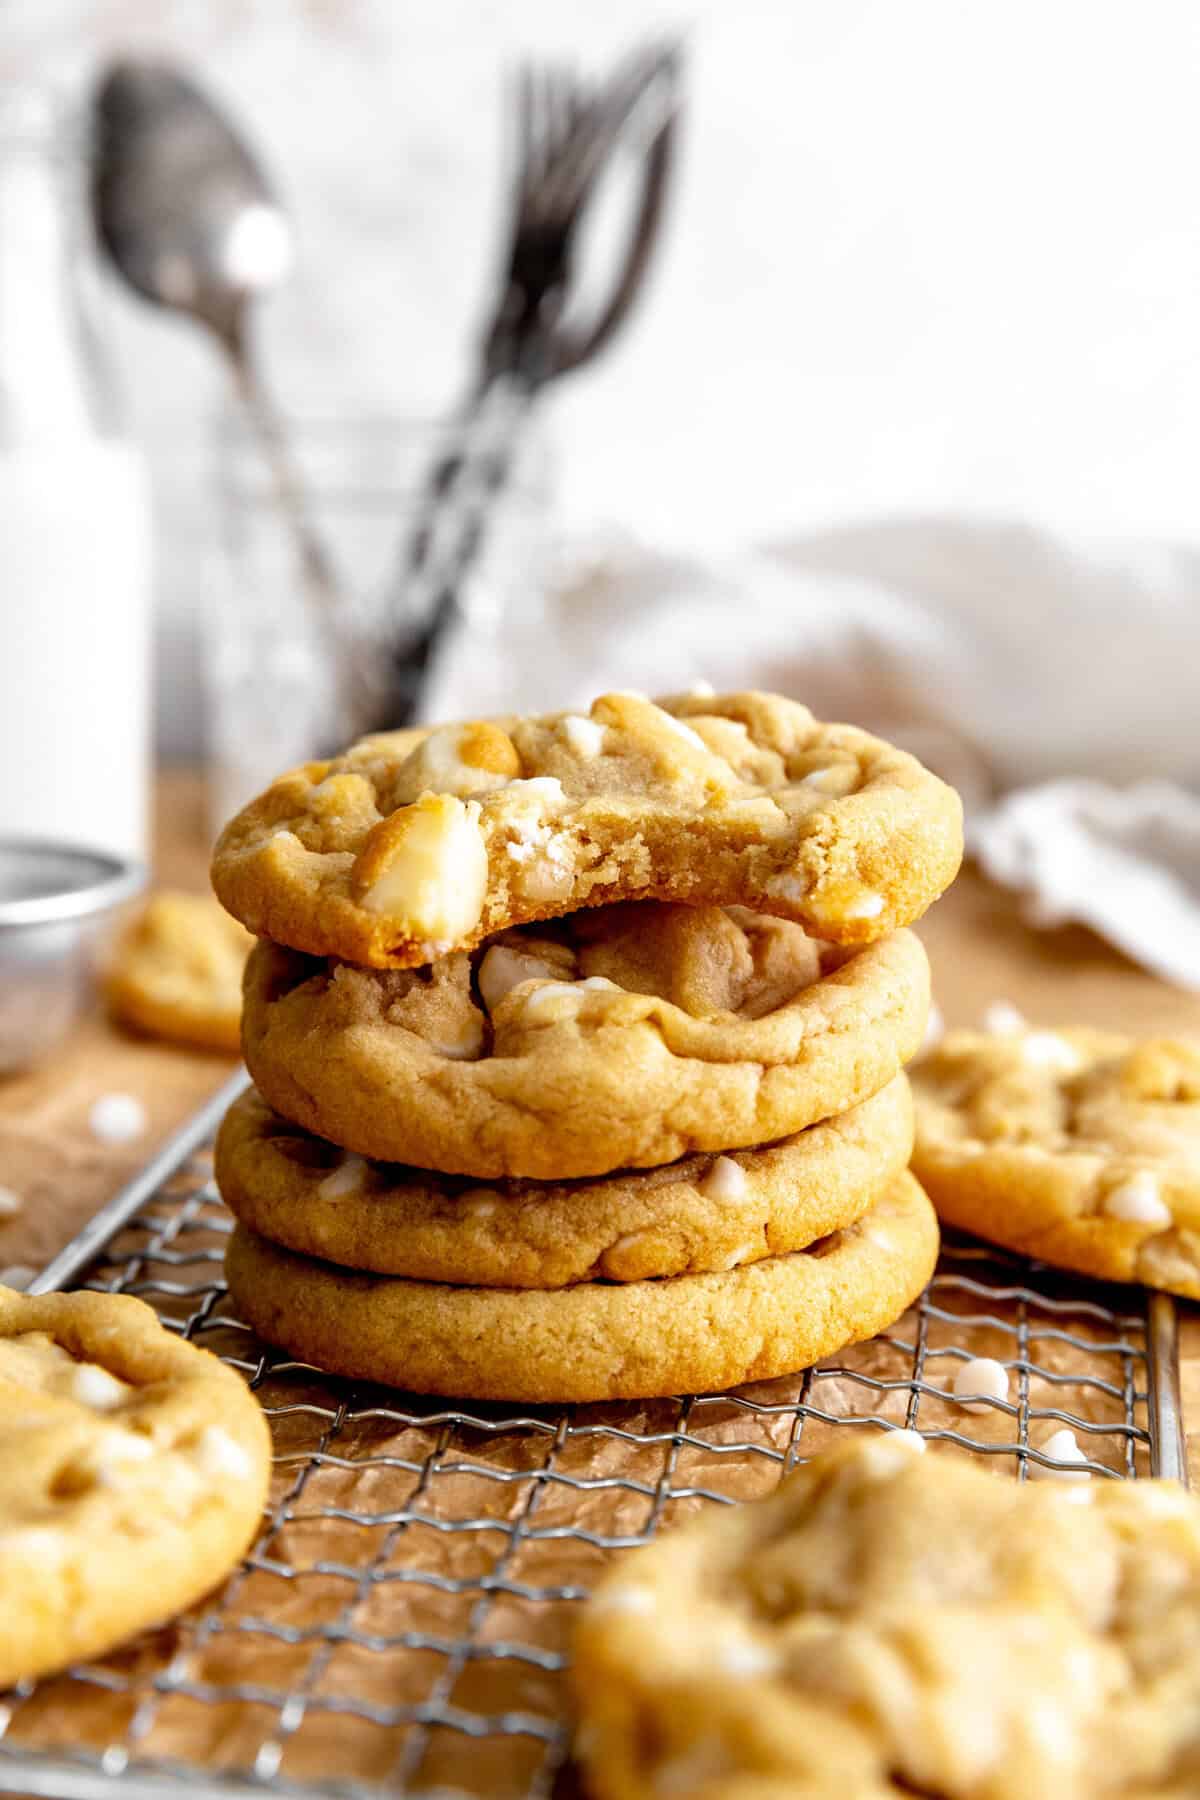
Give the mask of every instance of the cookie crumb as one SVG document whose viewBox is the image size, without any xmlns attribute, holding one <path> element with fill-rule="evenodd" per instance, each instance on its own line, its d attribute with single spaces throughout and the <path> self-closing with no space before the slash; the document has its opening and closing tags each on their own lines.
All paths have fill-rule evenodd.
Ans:
<svg viewBox="0 0 1200 1800">
<path fill-rule="evenodd" d="M 133 1094 L 113 1092 L 100 1096 L 94 1103 L 89 1113 L 89 1126 L 93 1135 L 103 1143 L 117 1145 L 132 1141 L 145 1133 L 148 1121 L 144 1106 Z"/>
</svg>

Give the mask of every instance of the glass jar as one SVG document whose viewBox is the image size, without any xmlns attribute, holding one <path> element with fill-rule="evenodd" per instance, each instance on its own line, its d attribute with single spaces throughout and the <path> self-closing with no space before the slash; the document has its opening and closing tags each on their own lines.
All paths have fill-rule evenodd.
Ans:
<svg viewBox="0 0 1200 1800">
<path fill-rule="evenodd" d="M 0 96 L 0 590 L 0 836 L 50 839 L 141 858 L 146 848 L 150 729 L 150 538 L 147 484 L 142 458 L 123 435 L 115 389 L 102 354 L 92 298 L 95 275 L 89 235 L 83 225 L 84 160 L 79 137 L 57 103 L 43 92 L 15 90 Z"/>
<path fill-rule="evenodd" d="M 208 726 L 211 812 L 215 830 L 280 772 L 350 739 L 324 634 L 304 594 L 295 548 L 257 444 L 236 421 L 223 421 L 219 436 L 218 479 L 226 565 L 207 615 Z M 334 423 L 286 422 L 288 444 L 302 472 L 306 506 L 333 563 L 343 630 L 382 670 L 420 624 L 402 576 L 403 557 L 431 469 L 455 447 L 455 425 L 375 417 Z M 489 507 L 482 547 L 460 596 L 464 618 L 443 650 L 446 659 L 494 655 L 502 625 L 518 607 L 526 618 L 539 601 L 548 546 L 550 476 L 545 444 L 535 427 L 525 435 L 512 477 Z M 437 706 L 438 666 L 434 666 L 424 713 Z"/>
</svg>

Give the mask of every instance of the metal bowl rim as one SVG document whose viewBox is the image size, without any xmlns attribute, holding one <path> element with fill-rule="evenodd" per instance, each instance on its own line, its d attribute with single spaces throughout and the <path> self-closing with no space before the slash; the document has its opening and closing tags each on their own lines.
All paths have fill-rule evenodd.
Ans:
<svg viewBox="0 0 1200 1800">
<path fill-rule="evenodd" d="M 147 883 L 147 870 L 141 862 L 84 844 L 33 838 L 0 836 L 0 862 L 14 854 L 27 856 L 34 861 L 40 857 L 75 859 L 101 868 L 98 877 L 78 887 L 14 899 L 0 899 L 0 930 L 92 917 L 112 909 L 139 893 Z"/>
</svg>

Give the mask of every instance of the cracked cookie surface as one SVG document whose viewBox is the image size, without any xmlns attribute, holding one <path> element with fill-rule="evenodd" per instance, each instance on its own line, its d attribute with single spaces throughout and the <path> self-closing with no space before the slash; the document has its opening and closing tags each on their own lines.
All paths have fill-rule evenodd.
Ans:
<svg viewBox="0 0 1200 1800">
<path fill-rule="evenodd" d="M 223 1198 L 243 1224 L 290 1249 L 351 1267 L 427 1281 L 516 1288 L 556 1288 L 595 1278 L 622 1282 L 726 1269 L 796 1250 L 854 1222 L 907 1164 L 912 1143 L 911 1097 L 901 1075 L 878 1094 L 846 1113 L 765 1148 L 690 1157 L 667 1167 L 569 1183 L 511 1182 L 482 1187 L 471 1177 L 439 1176 L 393 1164 L 366 1162 L 286 1123 L 253 1091 L 233 1103 L 216 1144 L 215 1176 Z"/>
<path fill-rule="evenodd" d="M 809 1248 L 722 1272 L 625 1283 L 591 1282 L 551 1291 L 450 1286 L 358 1273 L 286 1251 L 238 1225 L 227 1248 L 226 1273 L 238 1315 L 267 1341 L 333 1372 L 425 1393 L 534 1403 L 587 1401 L 711 1391 L 796 1371 L 847 1344 L 870 1336 L 892 1323 L 917 1296 L 933 1270 L 938 1242 L 935 1214 L 912 1176 L 903 1172 L 860 1220 Z"/>
<path fill-rule="evenodd" d="M 237 1054 L 239 1047 L 243 971 L 254 939 L 209 896 L 167 890 L 153 895 L 117 942 L 104 978 L 105 994 L 111 1011 L 121 1023 L 157 1038 Z"/>
<path fill-rule="evenodd" d="M 614 693 L 598 698 L 588 713 L 480 721 L 368 737 L 331 762 L 309 764 L 284 775 L 226 826 L 215 851 L 211 877 L 221 902 L 254 933 L 302 951 L 376 967 L 418 966 L 510 927 L 628 898 L 742 904 L 802 923 L 813 935 L 853 946 L 875 941 L 919 916 L 954 877 L 962 853 L 959 797 L 911 756 L 850 726 L 821 724 L 800 703 L 763 693 L 673 697 L 656 704 L 636 694 Z"/>
<path fill-rule="evenodd" d="M 818 1455 L 768 1499 L 711 1513 L 619 1562 L 582 1611 L 571 1675 L 580 1719 L 577 1746 L 594 1800 L 644 1800 L 671 1793 L 704 1800 L 892 1800 L 919 1793 L 949 1800 L 1102 1800 L 1179 1800 L 1200 1790 L 1200 1503 L 1172 1482 L 1017 1483 L 901 1434 L 855 1433 L 856 1441 Z"/>
<path fill-rule="evenodd" d="M 1101 1279 L 1133 1281 L 1200 1299 L 1200 1045 L 1170 1038 L 1133 1039 L 1086 1029 L 1016 1031 L 1002 1035 L 955 1031 L 911 1073 L 918 1121 L 913 1165 L 945 1221 L 1010 1248 Z"/>
<path fill-rule="evenodd" d="M 27 1297 L 0 1287 L 0 1687 L 102 1653 L 143 1628 L 160 1623 L 206 1594 L 241 1558 L 258 1527 L 267 1490 L 271 1446 L 265 1419 L 243 1380 L 214 1357 L 164 1330 L 149 1307 L 135 1298 L 91 1293 Z"/>
<path fill-rule="evenodd" d="M 721 1151 L 768 1143 L 856 1105 L 891 1081 L 919 1046 L 928 1010 L 928 962 L 917 937 L 905 931 L 855 953 L 818 944 L 794 924 L 743 910 L 646 902 L 602 908 L 507 933 L 475 953 L 458 952 L 416 971 L 378 971 L 312 959 L 260 942 L 246 967 L 244 1056 L 261 1094 L 284 1117 L 362 1156 L 456 1174 L 561 1179 L 671 1163 L 695 1151 Z"/>
</svg>

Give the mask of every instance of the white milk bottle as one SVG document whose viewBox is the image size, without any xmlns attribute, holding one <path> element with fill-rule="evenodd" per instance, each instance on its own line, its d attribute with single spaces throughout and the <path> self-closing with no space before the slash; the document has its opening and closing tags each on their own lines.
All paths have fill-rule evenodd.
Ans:
<svg viewBox="0 0 1200 1800">
<path fill-rule="evenodd" d="M 82 227 L 82 159 L 76 134 L 65 128 L 59 109 L 43 93 L 0 93 L 0 836 L 66 841 L 140 858 L 146 849 L 150 740 L 150 542 L 148 489 L 142 458 L 120 431 L 113 394 L 86 305 L 90 238 Z"/>
</svg>

